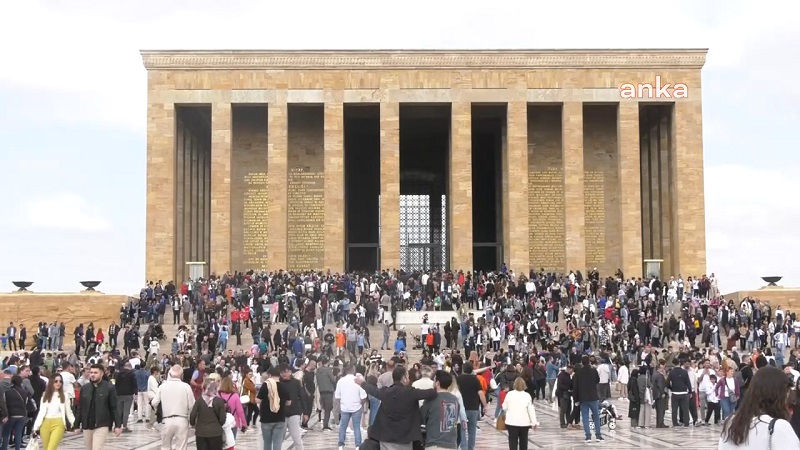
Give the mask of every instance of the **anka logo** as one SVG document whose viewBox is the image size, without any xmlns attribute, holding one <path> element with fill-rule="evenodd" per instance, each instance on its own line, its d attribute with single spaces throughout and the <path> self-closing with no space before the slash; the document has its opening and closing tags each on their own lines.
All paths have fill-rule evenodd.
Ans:
<svg viewBox="0 0 800 450">
<path fill-rule="evenodd" d="M 661 76 L 657 75 L 655 78 L 655 84 L 646 83 L 642 84 L 625 83 L 620 86 L 620 96 L 625 99 L 645 98 L 650 99 L 655 99 L 688 98 L 688 87 L 682 83 L 662 83 Z"/>
</svg>

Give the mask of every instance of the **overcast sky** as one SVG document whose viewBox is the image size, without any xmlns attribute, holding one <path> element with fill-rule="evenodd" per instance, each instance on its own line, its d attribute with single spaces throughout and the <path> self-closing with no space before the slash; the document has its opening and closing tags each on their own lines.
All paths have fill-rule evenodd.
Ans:
<svg viewBox="0 0 800 450">
<path fill-rule="evenodd" d="M 795 1 L 633 1 L 571 2 L 535 1 L 408 1 L 403 2 L 339 1 L 276 2 L 165 1 L 11 0 L 0 2 L 0 59 L 0 177 L 8 193 L 0 214 L 0 291 L 12 290 L 11 280 L 33 280 L 37 291 L 78 291 L 78 280 L 102 280 L 101 291 L 132 295 L 144 281 L 146 134 L 146 76 L 138 51 L 144 49 L 489 48 L 641 48 L 710 47 L 703 77 L 708 270 L 720 276 L 722 292 L 761 287 L 761 275 L 784 275 L 784 285 L 800 286 L 800 240 L 797 229 L 800 218 L 800 147 L 794 134 L 800 121 L 800 29 L 795 20 L 800 14 L 800 3 Z"/>
</svg>

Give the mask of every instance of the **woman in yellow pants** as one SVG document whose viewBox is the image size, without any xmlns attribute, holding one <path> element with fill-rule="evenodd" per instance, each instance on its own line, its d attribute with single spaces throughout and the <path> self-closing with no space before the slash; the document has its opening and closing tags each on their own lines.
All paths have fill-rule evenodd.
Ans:
<svg viewBox="0 0 800 450">
<path fill-rule="evenodd" d="M 60 374 L 56 374 L 51 379 L 42 398 L 36 419 L 33 428 L 33 433 L 40 433 L 43 443 L 42 450 L 57 450 L 67 427 L 72 425 L 75 421 L 71 406 L 65 396 L 64 391 L 63 380 Z M 67 389 L 73 389 L 70 385 Z"/>
</svg>

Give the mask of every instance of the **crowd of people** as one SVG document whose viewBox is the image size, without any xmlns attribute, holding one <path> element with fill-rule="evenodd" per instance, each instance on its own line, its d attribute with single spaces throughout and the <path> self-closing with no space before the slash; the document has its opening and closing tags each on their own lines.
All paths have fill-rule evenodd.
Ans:
<svg viewBox="0 0 800 450">
<path fill-rule="evenodd" d="M 474 450 L 481 417 L 508 434 L 509 449 L 527 449 L 531 431 L 539 426 L 535 405 L 557 409 L 561 429 L 582 429 L 585 442 L 604 440 L 602 429 L 621 419 L 613 403 L 626 402 L 631 428 L 665 428 L 669 411 L 672 426 L 720 426 L 720 448 L 747 448 L 748 425 L 756 416 L 785 448 L 800 448 L 800 412 L 791 414 L 794 388 L 800 380 L 800 321 L 794 313 L 753 298 L 734 303 L 721 297 L 717 277 L 626 278 L 620 271 L 602 278 L 596 269 L 558 274 L 535 271 L 520 275 L 504 266 L 496 272 L 348 273 L 237 272 L 180 283 L 149 282 L 105 329 L 82 323 L 73 329 L 74 350 L 64 351 L 64 324 L 41 323 L 27 344 L 27 329 L 10 324 L 4 336 L 19 351 L 3 360 L 0 402 L 3 448 L 13 441 L 17 450 L 29 436 L 42 440 L 43 449 L 56 449 L 65 431 L 80 430 L 87 449 L 101 449 L 109 433 L 128 433 L 130 419 L 160 433 L 163 449 L 186 449 L 192 428 L 198 449 L 232 449 L 239 434 L 259 427 L 265 449 L 280 449 L 286 434 L 300 450 L 313 413 L 318 415 L 322 433 L 338 428 L 338 448 L 398 450 L 450 448 Z M 450 321 L 419 324 L 419 332 L 397 324 L 398 311 L 453 311 Z M 171 310 L 174 335 L 165 333 Z M 781 385 L 767 386 L 778 371 Z M 370 332 L 379 334 L 380 348 L 371 340 Z"/>
</svg>

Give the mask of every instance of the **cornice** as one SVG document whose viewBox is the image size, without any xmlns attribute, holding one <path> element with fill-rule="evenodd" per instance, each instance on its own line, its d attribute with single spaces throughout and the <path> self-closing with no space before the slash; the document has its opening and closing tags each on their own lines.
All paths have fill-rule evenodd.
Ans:
<svg viewBox="0 0 800 450">
<path fill-rule="evenodd" d="M 334 69 L 355 70 L 382 69 L 511 69 L 604 68 L 702 68 L 705 62 L 707 49 L 622 49 L 616 50 L 449 50 L 338 50 L 230 50 L 208 51 L 178 50 L 141 50 L 144 67 L 148 70 L 318 70 Z"/>
</svg>

